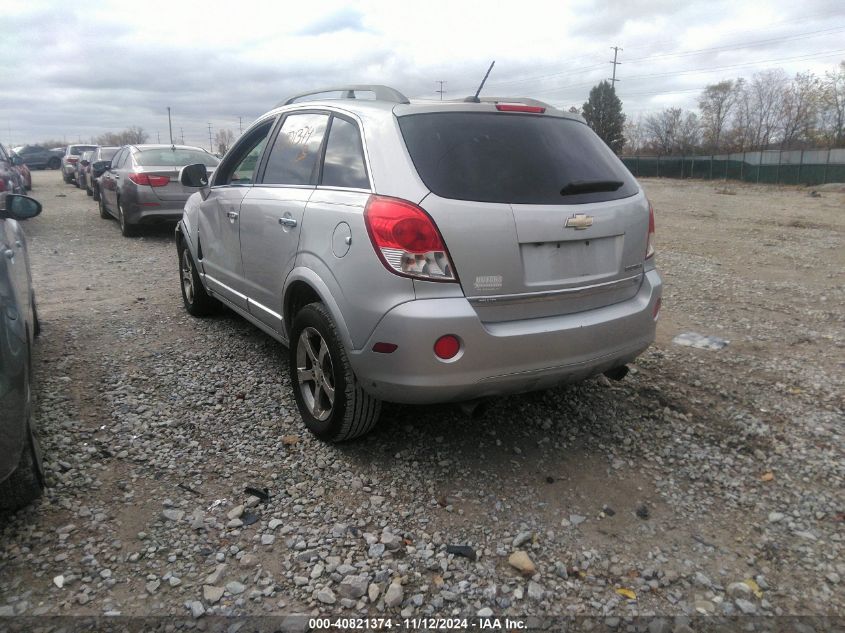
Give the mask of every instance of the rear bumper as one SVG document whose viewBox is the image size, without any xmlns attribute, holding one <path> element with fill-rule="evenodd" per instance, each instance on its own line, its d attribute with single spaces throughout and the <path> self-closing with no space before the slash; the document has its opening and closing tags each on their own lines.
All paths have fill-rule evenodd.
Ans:
<svg viewBox="0 0 845 633">
<path fill-rule="evenodd" d="M 652 311 L 662 291 L 662 282 L 657 271 L 647 272 L 636 296 L 624 302 L 579 313 L 503 323 L 482 323 L 465 298 L 449 298 L 411 301 L 397 306 L 385 315 L 362 350 L 350 353 L 350 361 L 365 390 L 385 401 L 418 404 L 455 401 L 548 388 L 561 383 L 576 382 L 633 360 L 654 341 L 656 326 Z M 433 343 L 444 334 L 453 334 L 462 341 L 461 350 L 453 360 L 443 362 L 434 355 Z M 391 354 L 372 352 L 372 346 L 378 342 L 396 343 L 399 347 Z"/>
<path fill-rule="evenodd" d="M 126 217 L 126 221 L 130 224 L 151 224 L 165 222 L 178 222 L 182 217 L 185 203 L 176 201 L 172 202 L 166 201 L 149 202 L 145 200 L 143 203 L 125 201 L 123 207 Z"/>
</svg>

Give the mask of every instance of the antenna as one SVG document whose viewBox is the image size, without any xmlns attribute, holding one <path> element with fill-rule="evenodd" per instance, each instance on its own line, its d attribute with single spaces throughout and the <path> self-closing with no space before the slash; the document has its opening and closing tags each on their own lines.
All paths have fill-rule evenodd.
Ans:
<svg viewBox="0 0 845 633">
<path fill-rule="evenodd" d="M 464 100 L 468 102 L 480 103 L 479 95 L 490 73 L 492 69 L 495 64 L 495 59 L 491 64 L 486 73 L 477 91 L 473 97 L 469 97 Z"/>
</svg>

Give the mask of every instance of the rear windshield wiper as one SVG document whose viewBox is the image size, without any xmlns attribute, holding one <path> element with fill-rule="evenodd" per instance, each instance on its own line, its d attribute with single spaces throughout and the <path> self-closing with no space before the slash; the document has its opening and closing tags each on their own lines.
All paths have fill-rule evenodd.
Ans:
<svg viewBox="0 0 845 633">
<path fill-rule="evenodd" d="M 623 181 L 601 180 L 595 180 L 593 181 L 574 181 L 567 184 L 561 189 L 560 194 L 565 196 L 590 193 L 615 191 L 624 185 Z"/>
</svg>

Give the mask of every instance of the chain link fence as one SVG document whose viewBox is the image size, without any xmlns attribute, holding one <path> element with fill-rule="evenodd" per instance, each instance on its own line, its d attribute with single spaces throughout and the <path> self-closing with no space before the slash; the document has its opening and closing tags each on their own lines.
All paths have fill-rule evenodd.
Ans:
<svg viewBox="0 0 845 633">
<path fill-rule="evenodd" d="M 799 185 L 816 185 L 830 183 L 845 183 L 845 148 L 817 150 L 774 150 L 712 155 L 627 156 L 620 159 L 636 177 L 694 178 L 701 179 L 730 179 L 756 183 Z"/>
</svg>

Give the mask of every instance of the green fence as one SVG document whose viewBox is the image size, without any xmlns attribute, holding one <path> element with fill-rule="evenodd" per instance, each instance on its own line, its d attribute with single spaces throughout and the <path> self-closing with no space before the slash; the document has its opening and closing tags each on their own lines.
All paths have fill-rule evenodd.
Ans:
<svg viewBox="0 0 845 633">
<path fill-rule="evenodd" d="M 630 171 L 637 177 L 694 178 L 701 179 L 729 179 L 757 183 L 800 185 L 814 185 L 837 182 L 845 183 L 845 148 L 825 150 L 800 150 L 780 151 L 776 150 L 714 155 L 627 156 L 621 158 Z"/>
</svg>

